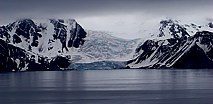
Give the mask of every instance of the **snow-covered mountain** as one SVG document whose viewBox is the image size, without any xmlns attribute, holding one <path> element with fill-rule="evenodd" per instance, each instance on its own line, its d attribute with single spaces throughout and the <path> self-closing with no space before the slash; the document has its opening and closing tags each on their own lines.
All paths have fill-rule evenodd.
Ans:
<svg viewBox="0 0 213 104">
<path fill-rule="evenodd" d="M 159 38 L 146 40 L 144 43 L 137 48 L 134 56 L 135 56 L 132 60 L 128 61 L 128 67 L 133 68 L 213 68 L 213 59 L 212 54 L 213 46 L 212 48 L 213 40 L 213 32 L 212 23 L 209 23 L 205 25 L 194 25 L 196 24 L 184 25 L 178 24 L 178 21 L 174 21 L 169 19 L 170 20 L 165 20 L 160 22 L 161 26 L 159 29 L 160 33 Z"/>
<path fill-rule="evenodd" d="M 65 20 L 61 19 L 52 19 L 42 20 L 22 19 L 17 20 L 17 21 L 10 24 L 9 25 L 0 27 L 0 34 L 1 32 L 0 38 L 8 43 L 26 50 L 42 55 L 48 57 L 53 57 L 57 55 L 62 53 L 65 54 L 70 54 L 72 50 L 72 47 L 77 48 L 84 43 L 84 38 L 86 37 L 86 33 L 82 27 L 73 19 L 69 19 Z"/>
<path fill-rule="evenodd" d="M 167 18 L 166 19 L 162 19 L 158 21 L 153 21 L 155 22 L 148 24 L 150 23 L 144 23 L 143 25 L 139 25 L 138 28 L 140 28 L 140 32 L 138 32 L 138 35 L 142 34 L 142 37 L 140 38 L 152 39 L 156 39 L 160 40 L 172 38 L 177 37 L 175 38 L 182 37 L 182 33 L 183 34 L 186 36 L 193 36 L 196 32 L 207 31 L 212 31 L 212 20 L 210 20 L 206 19 L 197 21 L 195 20 L 184 19 L 178 20 Z"/>
<path fill-rule="evenodd" d="M 25 70 L 29 69 L 29 64 L 30 60 L 34 62 L 32 62 L 35 68 L 30 70 L 36 70 L 48 68 L 55 68 L 59 66 L 66 66 L 64 65 L 57 65 L 56 60 L 58 63 L 62 63 L 57 60 L 65 60 L 64 64 L 71 59 L 71 63 L 88 63 L 100 61 L 123 61 L 131 58 L 138 43 L 140 39 L 131 40 L 127 40 L 118 38 L 112 36 L 112 33 L 107 32 L 95 31 L 88 30 L 87 33 L 74 19 L 69 19 L 65 20 L 61 19 L 34 20 L 30 19 L 20 19 L 16 21 L 5 26 L 0 26 L 0 38 L 5 45 L 7 44 L 14 48 L 18 50 L 23 50 L 23 52 L 21 51 L 24 55 L 15 54 L 11 54 L 12 49 L 6 52 L 2 52 L 2 58 L 8 58 L 15 63 L 17 67 L 15 70 Z M 42 68 L 35 67 L 40 65 Z M 8 55 L 4 55 L 7 53 L 8 52 Z M 24 65 L 24 68 L 21 66 Z"/>
<path fill-rule="evenodd" d="M 0 45 L 2 50 L 0 52 L 1 63 L 2 67 L 0 67 L 0 71 L 6 69 L 2 66 L 6 66 L 10 64 L 8 64 L 8 60 L 9 60 L 13 63 L 16 68 L 10 68 L 6 70 L 22 70 L 22 68 L 28 66 L 28 69 L 32 70 L 33 69 L 29 69 L 30 65 L 33 65 L 35 70 L 39 70 L 38 65 L 43 66 L 45 62 L 46 63 L 50 63 L 48 64 L 48 68 L 52 67 L 54 68 L 63 66 L 69 66 L 68 59 L 72 53 L 73 49 L 78 48 L 83 45 L 85 40 L 83 39 L 86 37 L 86 33 L 82 27 L 73 19 L 69 19 L 65 20 L 61 19 L 34 20 L 30 19 L 20 19 L 16 21 L 5 26 L 1 26 L 0 29 L 0 40 L 2 41 Z M 29 63 L 33 60 L 32 64 Z M 63 62 L 63 64 L 61 60 L 65 60 Z M 17 51 L 19 53 L 14 53 Z M 6 59 L 7 60 L 2 60 L 2 59 Z M 47 61 L 50 60 L 52 61 Z M 20 66 L 21 63 L 21 68 Z"/>
<path fill-rule="evenodd" d="M 212 28 L 212 22 L 199 24 L 200 25 L 193 23 L 185 23 L 179 20 L 166 19 L 161 21 L 160 22 L 159 32 L 161 32 L 157 35 L 160 37 L 174 38 L 178 38 L 186 36 L 188 37 L 189 36 L 193 36 L 196 32 L 207 31 L 213 31 Z"/>
<path fill-rule="evenodd" d="M 68 20 L 60 19 L 34 20 L 29 19 L 20 19 L 5 26 L 0 26 L 0 71 L 10 71 L 14 70 L 18 71 L 23 70 L 45 70 L 67 68 L 72 63 L 78 63 L 73 65 L 74 67 L 91 66 L 96 66 L 101 67 L 103 64 L 105 68 L 123 68 L 126 60 L 129 60 L 127 66 L 131 68 L 213 68 L 213 23 L 210 22 L 200 25 L 193 23 L 186 24 L 183 22 L 169 19 L 163 20 L 159 23 L 158 33 L 154 30 L 150 39 L 141 39 L 129 40 L 118 38 L 113 36 L 113 33 L 108 32 L 85 30 L 73 19 L 66 19 Z M 89 63 L 87 64 L 81 64 L 83 63 Z"/>
<path fill-rule="evenodd" d="M 74 62 L 83 63 L 87 63 L 99 61 L 123 61 L 128 59 L 132 57 L 134 53 L 135 48 L 136 48 L 138 43 L 140 39 L 130 40 L 123 39 L 112 36 L 113 34 L 114 33 L 99 31 L 94 31 L 88 30 L 87 33 L 87 37 L 85 40 L 85 44 L 79 48 L 79 49 L 76 54 L 72 58 Z M 74 52 L 73 54 L 75 54 Z"/>
</svg>

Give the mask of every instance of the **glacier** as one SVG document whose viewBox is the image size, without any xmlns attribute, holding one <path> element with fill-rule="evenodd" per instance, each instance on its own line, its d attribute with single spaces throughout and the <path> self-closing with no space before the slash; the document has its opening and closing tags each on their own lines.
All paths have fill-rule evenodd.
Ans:
<svg viewBox="0 0 213 104">
<path fill-rule="evenodd" d="M 72 69 L 77 70 L 100 69 L 122 69 L 126 68 L 159 69 L 204 69 L 209 69 L 213 68 L 213 58 L 212 54 L 213 48 L 213 23 L 209 21 L 203 24 L 185 23 L 179 20 L 165 19 L 159 22 L 158 29 L 154 30 L 149 33 L 150 37 L 148 38 L 134 39 L 125 39 L 114 37 L 112 32 L 102 31 L 86 30 L 73 19 L 44 19 L 40 20 L 32 19 L 18 19 L 17 21 L 7 24 L 9 25 L 0 26 L 0 49 L 1 47 L 0 56 L 0 72 L 17 71 L 28 71 L 61 70 Z"/>
</svg>

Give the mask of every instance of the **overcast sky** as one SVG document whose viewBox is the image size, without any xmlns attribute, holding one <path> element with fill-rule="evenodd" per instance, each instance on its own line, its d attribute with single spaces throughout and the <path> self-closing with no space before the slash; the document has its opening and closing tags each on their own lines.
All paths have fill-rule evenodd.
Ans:
<svg viewBox="0 0 213 104">
<path fill-rule="evenodd" d="M 117 33 L 116 36 L 126 38 L 138 38 L 148 34 L 142 34 L 148 28 L 150 29 L 154 24 L 159 23 L 159 21 L 166 18 L 180 19 L 191 21 L 197 21 L 204 20 L 208 18 L 208 20 L 212 20 L 213 16 L 213 0 L 0 0 L 0 24 L 5 24 L 18 18 L 34 18 L 38 19 L 47 18 L 73 18 L 77 20 L 85 29 L 98 30 L 109 31 Z"/>
</svg>

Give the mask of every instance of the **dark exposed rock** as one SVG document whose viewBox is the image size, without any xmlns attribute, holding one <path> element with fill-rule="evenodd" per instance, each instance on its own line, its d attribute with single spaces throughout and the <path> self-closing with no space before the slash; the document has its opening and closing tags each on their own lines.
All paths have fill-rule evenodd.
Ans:
<svg viewBox="0 0 213 104">
<path fill-rule="evenodd" d="M 69 61 L 70 61 L 67 57 L 57 56 L 51 60 L 50 63 L 50 69 L 57 70 L 59 70 L 61 68 L 69 68 L 67 67 L 71 64 L 70 63 Z"/>
<path fill-rule="evenodd" d="M 18 35 L 14 34 L 13 37 L 13 42 L 14 44 L 19 43 L 23 42 L 22 41 L 20 37 Z"/>
<path fill-rule="evenodd" d="M 79 24 L 75 23 L 74 23 L 74 27 L 76 28 L 74 28 L 68 32 L 67 30 L 67 26 L 63 25 L 64 21 L 60 20 L 51 19 L 50 21 L 54 26 L 55 34 L 53 35 L 54 39 L 59 39 L 61 41 L 62 47 L 62 53 L 64 48 L 67 52 L 68 50 L 67 46 L 68 47 L 70 47 L 68 48 L 73 47 L 78 48 L 79 46 L 84 44 L 84 39 L 86 36 L 86 32 L 84 30 Z M 68 35 L 67 33 L 71 34 L 70 35 L 70 39 L 68 41 L 68 46 L 66 43 L 67 39 L 66 41 Z M 76 22 L 73 20 L 72 20 L 72 22 Z"/>
<path fill-rule="evenodd" d="M 139 50 L 143 50 L 143 52 L 140 56 L 139 58 L 138 56 L 138 61 L 135 63 L 139 63 L 143 60 L 144 60 L 152 54 L 158 46 L 158 43 L 152 40 L 147 40 L 142 46 L 136 49 L 136 52 L 139 52 Z"/>
<path fill-rule="evenodd" d="M 0 40 L 0 49 L 1 47 L 0 54 L 0 72 L 5 72 L 20 71 L 24 68 L 26 68 L 27 71 L 38 71 L 55 70 L 60 70 L 60 68 L 66 68 L 70 65 L 69 58 L 60 56 L 57 56 L 54 58 L 49 62 L 47 58 L 40 56 L 38 56 L 38 60 L 35 55 L 30 54 L 26 51 L 17 47 L 13 46 L 9 44 L 8 44 L 2 40 Z"/>
<path fill-rule="evenodd" d="M 18 21 L 18 26 L 17 24 L 18 29 L 17 27 L 16 32 L 19 36 L 21 35 L 26 38 L 29 39 L 30 39 L 30 36 L 36 36 L 36 38 L 39 33 L 37 32 L 41 31 L 39 29 L 34 22 L 30 19 L 22 19 Z"/>
<path fill-rule="evenodd" d="M 166 68 L 187 69 L 206 69 L 204 68 L 212 69 L 213 67 L 213 57 L 212 52 L 213 48 L 212 44 L 213 44 L 213 32 L 203 31 L 201 32 L 197 32 L 194 36 L 178 38 L 174 38 L 163 40 L 155 41 L 149 40 L 145 42 L 140 47 L 136 49 L 136 52 L 142 52 L 139 56 L 134 59 L 129 61 L 128 64 L 129 66 L 134 68 L 134 65 L 140 65 L 142 66 L 136 68 L 151 68 L 149 69 L 157 68 L 157 69 L 162 68 Z"/>
<path fill-rule="evenodd" d="M 4 41 L 0 39 L 0 72 L 5 72 L 14 71 L 12 70 L 18 71 L 19 69 L 19 67 L 16 61 L 18 60 L 23 62 L 22 59 L 25 58 L 26 60 L 27 56 L 28 55 L 26 55 L 24 50 L 21 49 L 14 46 L 8 44 Z M 20 66 L 23 67 L 23 65 Z"/>
<path fill-rule="evenodd" d="M 76 24 L 76 28 L 70 31 L 71 36 L 69 41 L 68 42 L 68 47 L 73 47 L 78 48 L 79 46 L 84 44 L 85 40 L 82 40 L 86 37 L 86 33 L 79 24 Z"/>
<path fill-rule="evenodd" d="M 169 20 L 163 20 L 160 22 L 161 26 L 159 29 L 160 33 L 158 36 L 161 37 L 165 36 L 165 35 L 164 31 L 167 30 L 169 31 L 171 36 L 173 36 L 173 38 L 181 38 L 182 37 L 189 36 L 188 32 L 187 34 L 186 28 L 185 28 L 182 26 L 181 26 L 177 23 L 178 22 L 171 19 L 167 19 Z"/>
<path fill-rule="evenodd" d="M 60 41 L 62 45 L 62 50 L 61 50 L 55 50 L 61 52 L 59 53 L 63 53 L 64 48 L 67 52 L 68 50 L 68 44 L 70 49 L 71 47 L 77 48 L 84 43 L 84 38 L 86 37 L 86 33 L 82 27 L 77 23 L 73 20 L 69 20 L 70 26 L 75 25 L 74 27 L 69 27 L 69 29 L 68 30 L 68 26 L 64 25 L 65 21 L 65 20 L 60 19 L 56 20 L 57 19 L 52 19 L 49 21 L 49 25 L 51 23 L 54 27 L 54 33 L 56 34 L 47 34 L 48 32 L 53 30 L 46 30 L 50 28 L 48 28 L 47 23 L 42 24 L 42 23 L 38 24 L 33 21 L 34 20 L 28 19 L 21 19 L 6 26 L 1 26 L 0 29 L 0 64 L 0 72 L 21 71 L 25 70 L 30 71 L 35 71 L 54 70 L 58 70 L 61 68 L 66 68 L 70 65 L 69 60 L 69 58 L 60 56 L 56 56 L 53 59 L 49 57 L 45 56 L 41 56 L 40 53 L 50 51 L 55 47 L 57 47 L 54 49 L 58 49 L 59 45 L 55 44 L 47 46 L 44 46 L 46 41 L 50 44 L 56 42 L 56 40 L 60 40 Z M 67 37 L 69 33 L 70 37 L 69 44 L 67 41 Z M 50 35 L 48 36 L 43 36 L 45 35 Z M 47 48 L 46 50 L 44 49 Z M 34 50 L 37 49 L 36 51 Z"/>
<path fill-rule="evenodd" d="M 213 28 L 213 23 L 210 23 L 208 24 L 210 28 Z"/>
<path fill-rule="evenodd" d="M 10 42 L 9 39 L 11 37 L 9 33 L 8 34 L 8 30 L 5 26 L 1 26 L 3 27 L 0 27 L 0 38 L 6 38 L 6 42 L 9 43 Z"/>
<path fill-rule="evenodd" d="M 187 52 L 177 61 L 176 62 L 172 67 L 172 68 L 179 69 L 183 68 L 188 69 L 209 69 L 213 68 L 213 61 L 212 61 L 207 57 L 205 53 L 198 45 L 193 45 L 195 46 L 192 46 L 188 52 Z"/>
<path fill-rule="evenodd" d="M 57 45 L 56 49 L 60 49 L 58 48 L 59 46 L 61 50 L 57 50 L 57 51 L 61 51 L 63 54 L 64 50 L 68 52 L 70 47 L 79 48 L 79 46 L 83 45 L 85 41 L 84 38 L 86 37 L 86 33 L 82 27 L 74 20 L 70 19 L 66 20 L 65 24 L 65 20 L 59 19 L 51 19 L 43 23 L 37 23 L 37 22 L 30 19 L 20 19 L 11 24 L 4 26 L 0 27 L 0 37 L 8 43 L 12 43 L 11 42 L 15 45 L 19 43 L 23 43 L 25 47 L 20 47 L 28 50 L 34 49 L 35 51 L 35 49 L 41 52 L 48 52 L 45 50 L 47 50 L 51 51 L 54 47 L 55 46 L 51 46 L 58 40 L 60 40 L 61 45 Z M 47 48 L 42 51 L 38 50 L 41 47 L 45 47 Z M 48 46 L 44 46 L 42 45 L 47 45 L 42 41 L 46 41 L 48 42 Z M 48 30 L 51 29 L 48 27 L 52 27 L 52 25 L 54 30 Z M 50 31 L 54 31 L 54 34 L 50 33 Z M 31 48 L 26 47 L 28 44 Z"/>
</svg>

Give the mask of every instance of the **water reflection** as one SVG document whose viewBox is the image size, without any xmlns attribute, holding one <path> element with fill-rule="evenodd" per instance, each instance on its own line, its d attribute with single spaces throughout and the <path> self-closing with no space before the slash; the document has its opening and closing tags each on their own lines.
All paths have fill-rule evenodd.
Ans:
<svg viewBox="0 0 213 104">
<path fill-rule="evenodd" d="M 53 72 L 55 71 L 47 72 L 35 72 L 13 73 L 0 74 L 0 104 L 16 103 L 21 104 L 34 103 L 47 104 L 49 103 L 54 104 L 69 103 L 73 102 L 85 104 L 99 104 L 104 102 L 117 104 L 121 103 L 122 104 L 129 104 L 131 103 L 140 104 L 140 102 L 148 103 L 152 103 L 156 102 L 164 104 L 169 102 L 181 103 L 182 102 L 173 99 L 182 99 L 187 104 L 187 102 L 192 100 L 201 99 L 198 101 L 207 101 L 204 103 L 208 103 L 213 97 L 213 83 L 211 82 L 213 79 L 213 71 L 209 70 L 114 70 L 110 70 L 97 71 L 93 70 L 91 71 L 77 71 Z"/>
</svg>

